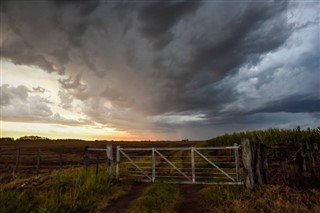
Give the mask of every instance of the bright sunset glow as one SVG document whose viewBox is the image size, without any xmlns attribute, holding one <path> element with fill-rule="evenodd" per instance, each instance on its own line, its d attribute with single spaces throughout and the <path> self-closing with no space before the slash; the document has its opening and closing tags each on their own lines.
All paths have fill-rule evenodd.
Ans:
<svg viewBox="0 0 320 213">
<path fill-rule="evenodd" d="M 19 137 L 27 135 L 34 135 L 52 138 L 76 138 L 90 140 L 154 140 L 209 139 L 216 135 L 235 131 L 275 127 L 292 128 L 299 125 L 303 128 L 320 126 L 320 36 L 320 3 L 297 1 L 230 1 L 59 1 L 1 1 L 1 137 Z"/>
</svg>

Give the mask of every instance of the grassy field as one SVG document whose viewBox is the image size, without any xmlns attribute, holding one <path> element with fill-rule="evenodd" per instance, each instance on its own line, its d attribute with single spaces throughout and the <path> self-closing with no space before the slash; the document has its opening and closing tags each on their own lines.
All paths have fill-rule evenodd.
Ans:
<svg viewBox="0 0 320 213">
<path fill-rule="evenodd" d="M 119 182 L 106 178 L 105 173 L 101 173 L 98 177 L 95 176 L 94 169 L 85 170 L 81 168 L 75 169 L 67 169 L 62 172 L 58 172 L 26 178 L 18 178 L 0 186 L 0 213 L 23 212 L 119 212 L 117 211 L 109 211 L 108 207 L 112 206 L 114 202 L 120 200 L 122 212 L 134 213 L 139 212 L 167 213 L 184 212 L 223 212 L 319 212 L 320 208 L 320 192 L 319 188 L 299 189 L 281 184 L 264 186 L 251 190 L 245 189 L 244 186 L 234 186 L 204 185 L 200 186 L 200 190 L 195 192 L 191 190 L 194 185 L 187 185 L 189 189 L 189 193 L 181 192 L 186 185 L 169 184 L 162 183 L 148 184 L 143 185 L 141 192 L 136 191 L 139 186 L 133 182 Z M 179 211 L 183 205 L 188 206 L 187 210 Z"/>
</svg>

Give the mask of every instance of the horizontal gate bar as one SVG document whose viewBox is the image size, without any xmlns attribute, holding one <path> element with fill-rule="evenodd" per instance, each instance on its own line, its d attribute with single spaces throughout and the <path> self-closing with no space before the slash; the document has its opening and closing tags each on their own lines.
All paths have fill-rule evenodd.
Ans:
<svg viewBox="0 0 320 213">
<path fill-rule="evenodd" d="M 230 176 L 216 165 L 202 154 L 199 152 L 197 151 L 199 150 L 195 150 L 195 152 L 206 160 L 217 169 L 224 174 L 230 179 L 235 182 L 236 182 L 235 179 Z"/>
<path fill-rule="evenodd" d="M 224 146 L 220 147 L 192 147 L 196 150 L 217 150 L 234 149 L 238 149 L 241 147 L 239 146 Z M 156 148 L 156 150 L 161 151 L 173 151 L 186 150 L 190 150 L 193 148 L 191 147 L 159 147 L 161 148 Z M 118 150 L 131 151 L 152 151 L 152 148 L 121 148 Z"/>
</svg>

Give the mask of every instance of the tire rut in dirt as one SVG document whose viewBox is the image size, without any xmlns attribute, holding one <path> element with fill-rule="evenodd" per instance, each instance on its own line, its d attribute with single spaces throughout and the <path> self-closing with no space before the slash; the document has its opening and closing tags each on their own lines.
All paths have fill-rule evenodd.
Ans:
<svg viewBox="0 0 320 213">
<path fill-rule="evenodd" d="M 111 201 L 111 203 L 101 212 L 110 213 L 123 213 L 127 211 L 130 207 L 132 202 L 140 196 L 146 186 L 148 186 L 148 184 L 146 183 L 133 183 L 133 185 L 130 191 L 126 194 L 122 196 L 115 200 Z"/>
<path fill-rule="evenodd" d="M 180 185 L 180 197 L 181 201 L 176 204 L 174 208 L 175 212 L 180 213 L 190 213 L 203 212 L 203 210 L 201 207 L 199 200 L 199 193 L 203 186 L 201 185 L 185 184 L 187 185 Z"/>
</svg>

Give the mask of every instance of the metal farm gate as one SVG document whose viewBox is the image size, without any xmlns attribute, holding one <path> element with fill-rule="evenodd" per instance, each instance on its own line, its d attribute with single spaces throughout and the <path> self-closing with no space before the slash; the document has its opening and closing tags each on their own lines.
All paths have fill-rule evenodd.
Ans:
<svg viewBox="0 0 320 213">
<path fill-rule="evenodd" d="M 234 146 L 216 147 L 197 147 L 155 148 L 124 148 L 117 145 L 116 154 L 116 177 L 121 180 L 131 180 L 147 182 L 160 182 L 183 183 L 206 184 L 242 184 L 240 177 L 239 154 L 239 147 L 236 143 Z"/>
</svg>

